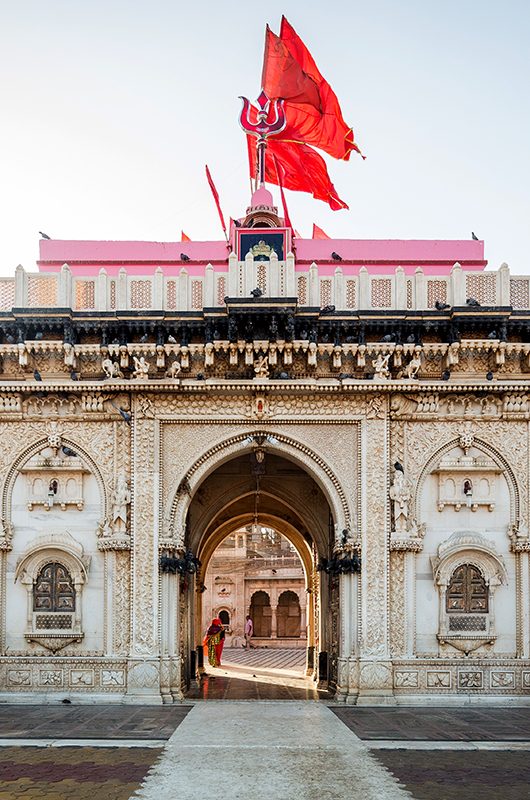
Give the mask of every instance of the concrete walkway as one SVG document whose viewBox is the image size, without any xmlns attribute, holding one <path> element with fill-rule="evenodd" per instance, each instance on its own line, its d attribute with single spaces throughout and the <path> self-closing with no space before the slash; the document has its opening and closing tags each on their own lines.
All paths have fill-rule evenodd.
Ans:
<svg viewBox="0 0 530 800">
<path fill-rule="evenodd" d="M 410 796 L 372 755 L 360 739 L 353 733 L 323 704 L 308 702 L 304 703 L 214 702 L 196 704 L 170 739 L 159 761 L 149 774 L 143 786 L 133 797 L 145 800 L 196 800 L 201 797 L 214 796 L 229 800 L 349 800 L 401 800 Z"/>
</svg>

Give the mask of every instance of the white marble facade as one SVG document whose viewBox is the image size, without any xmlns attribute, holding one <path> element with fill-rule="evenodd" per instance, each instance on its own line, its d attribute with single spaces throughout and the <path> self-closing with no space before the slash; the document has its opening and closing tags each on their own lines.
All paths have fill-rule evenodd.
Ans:
<svg viewBox="0 0 530 800">
<path fill-rule="evenodd" d="M 127 395 L 120 381 L 99 402 L 87 400 L 87 390 L 73 394 L 68 411 L 48 397 L 47 406 L 23 399 L 23 389 L 14 389 L 0 411 L 2 504 L 0 700 L 36 701 L 72 697 L 81 701 L 168 702 L 180 699 L 193 673 L 193 652 L 202 634 L 200 583 L 204 574 L 180 576 L 158 570 L 160 554 L 182 556 L 187 548 L 202 560 L 204 571 L 221 538 L 253 520 L 255 481 L 248 464 L 260 447 L 268 470 L 260 480 L 260 520 L 288 537 L 301 555 L 307 599 L 308 670 L 318 681 L 329 681 L 341 699 L 348 703 L 525 702 L 530 690 L 528 487 L 528 411 L 521 392 L 496 388 L 497 404 L 472 406 L 472 399 L 484 397 L 480 387 L 466 386 L 467 404 L 447 406 L 442 385 L 432 389 L 428 403 L 417 384 L 399 380 L 343 391 L 334 384 L 257 384 L 251 380 L 227 392 L 222 382 L 179 384 L 178 393 L 166 385 L 142 386 Z M 76 609 L 50 611 L 42 623 L 33 603 L 41 568 L 56 563 L 69 572 Z M 362 572 L 334 577 L 316 569 L 321 559 L 360 553 Z M 317 654 L 327 653 L 326 674 Z M 63 628 L 54 625 L 53 614 L 63 618 Z"/>
</svg>

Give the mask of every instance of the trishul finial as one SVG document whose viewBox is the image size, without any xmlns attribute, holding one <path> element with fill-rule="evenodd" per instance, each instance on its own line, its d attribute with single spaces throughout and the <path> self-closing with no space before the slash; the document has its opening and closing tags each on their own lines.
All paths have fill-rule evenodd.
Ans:
<svg viewBox="0 0 530 800">
<path fill-rule="evenodd" d="M 239 98 L 243 100 L 243 107 L 240 116 L 240 125 L 246 133 L 257 137 L 258 173 L 260 187 L 264 185 L 265 179 L 265 157 L 268 137 L 279 133 L 286 127 L 286 119 L 283 99 L 270 100 L 263 88 L 257 100 L 258 111 L 254 115 L 254 121 L 251 117 L 251 111 L 254 111 L 248 99 L 244 97 Z"/>
</svg>

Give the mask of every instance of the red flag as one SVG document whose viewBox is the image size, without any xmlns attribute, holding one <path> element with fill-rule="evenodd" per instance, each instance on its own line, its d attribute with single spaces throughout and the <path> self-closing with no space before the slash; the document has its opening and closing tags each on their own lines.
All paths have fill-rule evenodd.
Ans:
<svg viewBox="0 0 530 800">
<path fill-rule="evenodd" d="M 284 98 L 287 124 L 279 138 L 284 141 L 294 141 L 314 145 L 336 158 L 348 160 L 352 150 L 360 151 L 354 141 L 352 129 L 345 123 L 338 100 L 330 85 L 321 75 L 311 54 L 286 19 L 282 17 L 280 37 L 276 36 L 267 26 L 262 81 L 262 87 L 271 99 Z"/>
<path fill-rule="evenodd" d="M 181 230 L 181 242 L 187 242 L 192 241 L 188 235 L 183 232 L 185 231 Z"/>
<path fill-rule="evenodd" d="M 332 210 L 348 209 L 348 205 L 340 199 L 330 179 L 325 162 L 318 152 L 306 145 L 289 142 L 278 141 L 272 137 L 267 141 L 266 171 L 265 180 L 276 185 L 280 183 L 273 157 L 275 157 L 282 173 L 282 185 L 289 190 L 308 192 L 315 198 L 327 202 Z M 250 174 L 252 178 L 256 177 L 255 140 L 253 136 L 247 135 L 247 142 Z"/>
<path fill-rule="evenodd" d="M 221 209 L 220 204 L 219 195 L 216 188 L 207 165 L 205 165 L 206 172 L 206 176 L 215 201 L 221 223 L 223 231 L 228 241 L 226 227 L 223 215 Z"/>
<path fill-rule="evenodd" d="M 281 199 L 284 212 L 284 217 L 285 225 L 292 228 L 292 224 L 290 220 L 283 188 L 283 175 L 282 177 L 283 168 L 279 164 L 277 159 L 275 155 L 272 156 L 276 173 L 278 177 L 278 183 L 280 190 Z"/>
<path fill-rule="evenodd" d="M 324 232 L 322 228 L 313 223 L 312 239 L 330 239 L 330 237 Z"/>
</svg>

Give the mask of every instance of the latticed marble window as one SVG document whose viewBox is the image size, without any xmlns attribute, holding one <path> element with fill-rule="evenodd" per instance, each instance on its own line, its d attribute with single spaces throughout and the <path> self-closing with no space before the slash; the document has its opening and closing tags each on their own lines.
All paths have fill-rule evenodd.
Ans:
<svg viewBox="0 0 530 800">
<path fill-rule="evenodd" d="M 482 274 L 470 275 L 466 275 L 466 298 L 474 298 L 483 305 L 496 305 L 496 274 Z"/>
<path fill-rule="evenodd" d="M 28 276 L 28 307 L 52 307 L 57 305 L 57 281 L 55 277 L 46 277 Z"/>
<path fill-rule="evenodd" d="M 91 309 L 95 308 L 95 281 L 76 281 L 75 288 L 75 309 Z"/>
<path fill-rule="evenodd" d="M 453 571 L 447 590 L 446 597 L 446 613 L 488 613 L 488 588 L 483 576 L 477 567 L 470 564 L 463 564 Z"/>
<path fill-rule="evenodd" d="M 413 283 L 412 279 L 406 279 L 406 305 L 407 309 L 413 309 Z"/>
<path fill-rule="evenodd" d="M 510 279 L 510 303 L 513 308 L 522 309 L 526 309 L 530 308 L 530 284 L 528 278 L 522 278 L 520 279 Z"/>
<path fill-rule="evenodd" d="M 130 300 L 131 308 L 138 309 L 142 309 L 151 308 L 152 304 L 152 285 L 150 280 L 131 280 L 131 298 Z"/>
<path fill-rule="evenodd" d="M 443 303 L 447 303 L 447 283 L 442 280 L 427 280 L 427 308 L 434 308 L 436 301 Z"/>
<path fill-rule="evenodd" d="M 346 280 L 346 308 L 351 309 L 356 308 L 356 284 L 355 280 Z"/>
<path fill-rule="evenodd" d="M 191 303 L 192 309 L 198 310 L 203 308 L 203 286 L 202 281 L 197 279 L 191 281 Z"/>
<path fill-rule="evenodd" d="M 280 296 L 285 296 L 286 292 L 286 270 L 285 265 L 279 265 L 279 292 Z"/>
<path fill-rule="evenodd" d="M 110 281 L 110 309 L 114 310 L 115 308 L 116 310 L 116 282 L 117 281 L 114 280 Z"/>
<path fill-rule="evenodd" d="M 377 308 L 390 308 L 392 303 L 392 281 L 388 278 L 378 278 L 371 281 L 371 306 Z"/>
<path fill-rule="evenodd" d="M 226 281 L 225 277 L 219 277 L 217 280 L 217 305 L 222 306 L 225 304 L 224 298 L 225 298 L 227 294 L 226 289 Z"/>
<path fill-rule="evenodd" d="M 33 589 L 33 611 L 50 612 L 75 612 L 75 591 L 70 574 L 64 566 L 57 562 L 52 562 L 45 565 L 38 574 Z"/>
<path fill-rule="evenodd" d="M 14 280 L 5 281 L 0 281 L 0 309 L 5 310 L 10 310 L 13 308 L 15 300 L 15 284 Z"/>
<path fill-rule="evenodd" d="M 297 281 L 298 293 L 298 300 L 301 305 L 306 305 L 308 300 L 307 295 L 307 277 L 303 275 L 299 276 Z"/>
<path fill-rule="evenodd" d="M 332 281 L 329 279 L 322 279 L 320 283 L 320 302 L 321 306 L 323 306 L 331 304 L 332 292 Z"/>
<path fill-rule="evenodd" d="M 256 274 L 257 285 L 265 294 L 267 291 L 267 266 L 263 263 L 258 263 L 257 265 Z"/>
<path fill-rule="evenodd" d="M 177 307 L 177 288 L 175 280 L 168 280 L 166 285 L 167 299 L 166 298 L 167 309 L 175 310 Z"/>
</svg>

